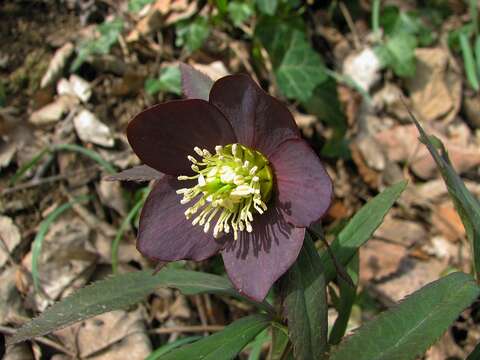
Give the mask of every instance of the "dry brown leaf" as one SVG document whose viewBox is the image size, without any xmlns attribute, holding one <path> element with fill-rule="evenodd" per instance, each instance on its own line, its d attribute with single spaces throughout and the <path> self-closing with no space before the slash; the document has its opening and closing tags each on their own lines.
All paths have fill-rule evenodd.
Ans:
<svg viewBox="0 0 480 360">
<path fill-rule="evenodd" d="M 66 63 L 68 59 L 73 53 L 74 49 L 75 49 L 73 43 L 68 42 L 61 47 L 62 48 L 57 49 L 50 63 L 46 72 L 41 80 L 41 87 L 44 87 L 50 84 L 55 82 L 59 78 L 60 78 L 65 67 Z"/>
</svg>

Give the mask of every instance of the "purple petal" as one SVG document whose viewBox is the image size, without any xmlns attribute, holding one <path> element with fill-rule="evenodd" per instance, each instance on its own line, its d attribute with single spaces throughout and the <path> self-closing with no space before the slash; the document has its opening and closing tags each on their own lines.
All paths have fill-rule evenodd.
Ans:
<svg viewBox="0 0 480 360">
<path fill-rule="evenodd" d="M 141 213 L 137 245 L 138 250 L 146 257 L 159 261 L 174 261 L 184 259 L 197 261 L 206 259 L 216 253 L 223 246 L 222 241 L 214 239 L 211 233 L 205 234 L 201 226 L 194 226 L 185 217 L 184 212 L 191 204 L 180 205 L 181 196 L 176 194 L 176 190 L 186 185 L 184 181 L 181 182 L 169 176 L 165 177 L 156 183 L 148 197 Z"/>
<path fill-rule="evenodd" d="M 146 165 L 140 165 L 122 171 L 119 173 L 107 176 L 104 179 L 108 181 L 129 181 L 142 182 L 154 180 L 158 180 L 164 176 L 162 173 Z"/>
<path fill-rule="evenodd" d="M 285 105 L 269 95 L 264 91 L 247 75 L 238 74 L 225 77 L 215 82 L 210 93 L 210 102 L 221 110 L 221 111 L 230 122 L 240 143 L 257 149 L 267 156 L 272 153 L 279 144 L 288 139 L 294 139 L 299 137 L 299 131 L 291 114 Z"/>
<path fill-rule="evenodd" d="M 286 220 L 284 214 L 285 209 L 279 204 L 268 209 L 266 213 L 255 216 L 252 233 L 242 233 L 237 241 L 231 241 L 222 252 L 224 263 L 229 277 L 237 290 L 242 294 L 255 301 L 262 302 L 274 282 L 287 271 L 297 258 L 303 244 L 305 229 L 292 226 Z"/>
<path fill-rule="evenodd" d="M 195 155 L 193 150 L 195 146 L 213 151 L 216 145 L 223 145 L 236 142 L 236 138 L 230 124 L 216 108 L 207 102 L 199 99 L 181 100 L 168 102 L 154 106 L 138 114 L 129 124 L 127 130 L 128 139 L 134 151 L 144 163 L 163 173 L 171 175 L 189 175 L 192 171 L 186 155 Z"/>
<path fill-rule="evenodd" d="M 276 151 L 269 158 L 273 166 L 275 176 L 277 195 L 279 199 L 289 210 L 289 219 L 294 225 L 305 227 L 316 221 L 323 216 L 330 206 L 333 194 L 332 182 L 324 167 L 315 153 L 304 140 L 299 139 L 297 140 L 289 140 L 280 145 Z"/>
<path fill-rule="evenodd" d="M 213 80 L 205 74 L 197 70 L 191 66 L 184 63 L 180 63 L 180 67 L 182 84 L 182 89 L 184 94 L 187 98 L 194 99 L 200 99 L 208 101 L 209 93 L 211 89 L 213 84 Z"/>
</svg>

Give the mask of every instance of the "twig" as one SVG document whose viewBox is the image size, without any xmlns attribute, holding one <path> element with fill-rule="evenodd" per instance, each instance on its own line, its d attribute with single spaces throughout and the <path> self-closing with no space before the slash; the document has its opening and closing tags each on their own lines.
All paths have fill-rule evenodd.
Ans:
<svg viewBox="0 0 480 360">
<path fill-rule="evenodd" d="M 342 13 L 353 36 L 354 46 L 357 50 L 358 49 L 362 46 L 361 45 L 358 35 L 356 31 L 355 25 L 348 9 L 343 2 L 344 1 L 340 1 L 339 4 L 340 9 Z"/>
<path fill-rule="evenodd" d="M 47 177 L 32 180 L 28 182 L 9 188 L 2 190 L 1 194 L 5 195 L 30 188 L 50 183 L 59 181 L 73 177 L 89 173 L 92 171 L 99 171 L 99 167 L 100 166 L 96 165 L 79 171 L 75 171 L 63 174 L 54 175 Z"/>
<path fill-rule="evenodd" d="M 32 341 L 36 341 L 45 345 L 49 346 L 70 356 L 73 358 L 76 358 L 76 354 L 66 348 L 60 344 L 47 338 L 43 337 L 37 337 L 33 339 L 32 340 Z M 0 332 L 8 335 L 12 335 L 16 333 L 17 329 L 16 329 L 9 327 L 0 325 Z"/>
<path fill-rule="evenodd" d="M 193 333 L 212 332 L 216 332 L 221 331 L 226 327 L 222 325 L 194 325 L 192 326 L 184 326 L 166 327 L 162 328 L 152 329 L 148 331 L 149 333 L 158 334 L 186 333 Z"/>
</svg>

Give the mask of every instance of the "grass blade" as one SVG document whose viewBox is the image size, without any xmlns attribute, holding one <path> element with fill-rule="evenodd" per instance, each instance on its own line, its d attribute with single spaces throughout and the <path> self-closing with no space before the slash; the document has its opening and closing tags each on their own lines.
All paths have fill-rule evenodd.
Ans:
<svg viewBox="0 0 480 360">
<path fill-rule="evenodd" d="M 469 82 L 472 87 L 475 91 L 479 91 L 480 87 L 478 80 L 475 62 L 472 50 L 469 41 L 467 34 L 462 31 L 459 35 L 460 44 L 463 58 L 466 75 Z"/>
<path fill-rule="evenodd" d="M 115 168 L 107 161 L 102 158 L 99 154 L 94 151 L 75 144 L 58 144 L 53 147 L 54 150 L 65 150 L 79 153 L 84 155 L 90 158 L 95 161 L 106 170 L 109 174 L 115 174 L 116 172 Z"/>
</svg>

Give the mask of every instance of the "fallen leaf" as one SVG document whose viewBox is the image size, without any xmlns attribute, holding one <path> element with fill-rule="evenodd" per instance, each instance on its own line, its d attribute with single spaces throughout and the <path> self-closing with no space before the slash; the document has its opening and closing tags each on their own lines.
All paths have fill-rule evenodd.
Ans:
<svg viewBox="0 0 480 360">
<path fill-rule="evenodd" d="M 79 101 L 76 97 L 68 95 L 62 95 L 57 97 L 55 101 L 35 111 L 30 115 L 29 120 L 32 124 L 37 125 L 45 125 L 54 123 L 60 120 L 64 114 L 71 110 L 78 105 Z"/>
<path fill-rule="evenodd" d="M 86 109 L 82 109 L 74 118 L 73 121 L 76 132 L 80 139 L 85 142 L 90 142 L 99 145 L 107 147 L 113 147 L 114 143 L 113 137 L 108 126 L 101 122 L 93 113 Z"/>
<path fill-rule="evenodd" d="M 20 243 L 21 239 L 20 231 L 11 218 L 4 216 L 0 216 L 0 268 L 4 265 L 9 257 L 8 254 L 12 255 L 11 254 Z"/>
<path fill-rule="evenodd" d="M 68 42 L 61 47 L 62 48 L 57 49 L 49 64 L 48 68 L 46 72 L 41 80 L 41 87 L 44 87 L 50 84 L 55 82 L 59 78 L 60 78 L 65 68 L 66 63 L 69 58 L 73 53 L 74 49 L 74 45 L 70 42 Z"/>
</svg>

